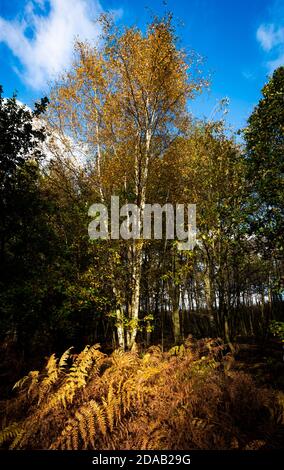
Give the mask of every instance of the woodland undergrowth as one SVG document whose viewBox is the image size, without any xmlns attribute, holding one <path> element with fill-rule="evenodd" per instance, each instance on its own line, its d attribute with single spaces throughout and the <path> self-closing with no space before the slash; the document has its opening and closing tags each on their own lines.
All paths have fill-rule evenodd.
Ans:
<svg viewBox="0 0 284 470">
<path fill-rule="evenodd" d="M 15 384 L 12 398 L 1 402 L 1 419 L 0 444 L 3 449 L 196 449 L 255 449 L 277 446 L 276 434 L 283 425 L 283 407 L 276 392 L 256 386 L 251 376 L 233 369 L 231 355 L 225 353 L 225 348 L 221 341 L 209 339 L 196 341 L 189 337 L 182 346 L 177 346 L 164 353 L 159 347 L 153 346 L 142 354 L 116 350 L 109 356 L 101 352 L 99 345 L 88 346 L 79 354 L 74 354 L 71 347 L 59 359 L 53 354 L 42 371 L 33 371 Z"/>
</svg>

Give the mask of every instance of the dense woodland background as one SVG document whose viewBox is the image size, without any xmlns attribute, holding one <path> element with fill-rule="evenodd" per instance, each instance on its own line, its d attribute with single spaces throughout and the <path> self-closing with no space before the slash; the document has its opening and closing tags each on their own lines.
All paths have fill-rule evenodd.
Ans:
<svg viewBox="0 0 284 470">
<path fill-rule="evenodd" d="M 258 371 L 260 382 L 280 390 L 284 387 L 281 346 L 284 336 L 283 296 L 284 100 L 284 67 L 277 68 L 263 88 L 261 99 L 248 120 L 247 127 L 235 135 L 227 129 L 224 119 L 226 103 L 220 103 L 219 120 L 198 121 L 188 111 L 188 102 L 208 86 L 199 56 L 179 49 L 171 16 L 151 22 L 145 34 L 134 28 L 119 31 L 107 18 L 103 18 L 104 40 L 100 48 L 84 43 L 76 43 L 73 68 L 54 84 L 49 97 L 36 104 L 34 112 L 18 104 L 16 95 L 7 100 L 0 94 L 0 370 L 2 397 L 10 396 L 11 386 L 29 370 L 43 367 L 45 359 L 53 353 L 60 355 L 73 345 L 59 363 L 52 355 L 43 376 L 33 370 L 24 382 L 24 394 L 5 402 L 6 439 L 14 439 L 14 448 L 189 448 L 245 448 L 253 439 L 247 433 L 266 420 L 272 437 L 282 422 L 273 392 L 259 390 L 250 377 L 240 372 L 230 372 L 230 361 L 241 355 L 243 343 L 260 352 L 268 369 Z M 122 204 L 133 201 L 143 210 L 145 203 L 197 204 L 197 244 L 193 251 L 179 251 L 175 240 L 90 240 L 88 234 L 88 208 L 95 202 L 104 202 L 109 208 L 111 195 L 118 195 Z M 210 390 L 215 398 L 208 404 L 204 403 L 205 390 Z M 198 392 L 186 413 L 184 403 L 190 403 L 192 387 Z M 224 413 L 231 418 L 223 435 L 219 426 L 224 427 Z M 40 431 L 35 427 L 48 415 L 45 428 Z M 69 429 L 60 429 L 68 411 Z M 163 431 L 154 427 L 156 422 L 168 423 Z M 177 418 L 173 417 L 181 402 L 184 410 Z M 149 422 L 156 437 L 149 443 Z M 102 349 L 84 347 L 99 342 Z M 98 380 L 102 403 L 96 397 Z M 216 409 L 216 402 L 223 403 L 224 410 Z M 268 420 L 266 406 L 274 411 Z M 251 352 L 246 351 L 241 358 L 246 361 Z M 52 397 L 43 405 L 44 396 Z M 266 436 L 259 441 L 267 445 Z"/>
</svg>

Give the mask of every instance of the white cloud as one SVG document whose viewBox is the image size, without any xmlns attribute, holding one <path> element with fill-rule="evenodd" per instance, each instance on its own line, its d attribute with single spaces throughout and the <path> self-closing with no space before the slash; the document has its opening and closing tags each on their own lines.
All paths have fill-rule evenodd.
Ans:
<svg viewBox="0 0 284 470">
<path fill-rule="evenodd" d="M 278 27 L 278 28 L 273 24 L 261 24 L 257 31 L 257 38 L 263 49 L 268 52 L 275 47 L 284 43 L 284 27 Z"/>
<path fill-rule="evenodd" d="M 103 10 L 98 0 L 30 0 L 26 2 L 23 17 L 9 21 L 0 16 L 0 41 L 6 43 L 20 63 L 21 69 L 17 71 L 25 82 L 36 89 L 43 89 L 49 80 L 51 80 L 71 64 L 74 40 L 78 36 L 81 40 L 97 41 L 100 31 L 99 26 L 94 22 Z"/>
<path fill-rule="evenodd" d="M 257 30 L 256 37 L 262 48 L 266 54 L 268 54 L 265 64 L 268 69 L 271 73 L 278 67 L 284 64 L 284 28 L 282 25 L 278 25 L 274 23 L 267 24 L 261 24 Z"/>
</svg>

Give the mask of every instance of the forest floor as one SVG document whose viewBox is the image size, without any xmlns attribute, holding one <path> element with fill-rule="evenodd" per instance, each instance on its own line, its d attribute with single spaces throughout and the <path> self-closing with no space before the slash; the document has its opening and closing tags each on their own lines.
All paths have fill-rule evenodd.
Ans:
<svg viewBox="0 0 284 470">
<path fill-rule="evenodd" d="M 284 392 L 284 349 L 281 343 L 275 340 L 268 341 L 264 344 L 257 343 L 253 338 L 247 338 L 241 339 L 236 343 L 236 352 L 234 356 L 234 369 L 243 371 L 252 375 L 257 384 L 266 386 Z"/>
<path fill-rule="evenodd" d="M 253 337 L 239 337 L 234 344 L 235 352 L 232 358 L 231 365 L 235 370 L 243 371 L 250 374 L 259 386 L 271 387 L 284 393 L 284 346 L 277 340 L 271 340 L 261 343 Z M 0 395 L 1 399 L 8 397 L 15 382 L 32 368 L 41 367 L 45 359 L 37 360 L 35 364 L 25 366 L 17 353 L 16 349 L 10 344 L 7 345 L 3 344 L 0 347 L 1 354 L 0 367 Z M 107 353 L 110 354 L 112 350 L 108 350 Z"/>
<path fill-rule="evenodd" d="M 255 450 L 282 449 L 284 441 L 284 365 L 282 344 L 271 339 L 260 345 L 252 338 L 241 338 L 234 344 L 235 354 L 228 352 L 228 348 L 219 340 L 206 339 L 197 341 L 189 337 L 182 346 L 173 348 L 163 353 L 159 347 L 153 346 L 146 351 L 137 354 L 118 351 L 106 355 L 95 346 L 86 349 L 80 354 L 71 354 L 70 358 L 63 361 L 67 368 L 66 372 L 58 368 L 55 356 L 51 356 L 49 364 L 38 380 L 17 396 L 10 392 L 1 396 L 3 410 L 10 410 L 8 416 L 4 415 L 4 427 L 17 420 L 25 431 L 19 448 L 94 448 L 143 448 L 204 449 L 218 448 Z M 101 429 L 96 444 L 92 439 L 94 423 L 82 424 L 79 419 L 92 415 L 96 415 Z M 60 406 L 61 394 L 63 403 L 68 403 L 70 384 L 77 389 L 81 379 L 84 383 L 84 393 L 79 390 L 71 407 Z M 39 415 L 49 420 L 50 434 L 38 430 Z M 74 440 L 69 442 L 66 438 L 66 431 L 61 428 L 63 422 L 71 423 Z M 154 442 L 148 442 L 149 427 L 153 426 Z M 46 406 L 42 406 L 41 401 L 49 390 Z M 82 370 L 83 374 L 79 381 L 73 377 Z M 137 441 L 137 429 L 145 429 Z M 99 361 L 100 366 L 93 368 L 92 361 Z M 31 425 L 35 428 L 32 433 L 26 431 Z M 46 442 L 37 436 L 49 436 Z M 118 432 L 120 422 L 125 432 Z M 70 365 L 71 356 L 77 369 Z M 20 378 L 13 376 L 13 383 Z M 58 405 L 54 410 L 53 402 Z"/>
</svg>

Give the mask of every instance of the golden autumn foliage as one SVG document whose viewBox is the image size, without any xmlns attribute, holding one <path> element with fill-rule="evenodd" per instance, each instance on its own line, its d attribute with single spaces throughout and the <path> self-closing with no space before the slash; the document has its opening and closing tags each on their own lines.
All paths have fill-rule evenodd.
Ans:
<svg viewBox="0 0 284 470">
<path fill-rule="evenodd" d="M 135 27 L 118 30 L 110 25 L 105 26 L 102 44 L 99 48 L 87 43 L 78 42 L 75 47 L 75 59 L 71 69 L 52 88 L 48 117 L 49 126 L 55 129 L 57 134 L 70 135 L 76 141 L 86 146 L 87 152 L 93 163 L 94 184 L 100 197 L 107 201 L 109 196 L 126 184 L 128 191 L 133 191 L 138 204 L 147 188 L 151 162 L 168 147 L 172 139 L 181 132 L 188 121 L 186 110 L 187 99 L 192 99 L 208 84 L 202 76 L 200 68 L 200 59 L 192 53 L 187 57 L 183 50 L 177 47 L 175 33 L 171 16 L 160 19 L 155 19 L 148 27 L 145 33 Z"/>
<path fill-rule="evenodd" d="M 142 355 L 134 352 L 115 351 L 109 356 L 102 353 L 97 345 L 85 348 L 80 354 L 72 354 L 69 348 L 58 361 L 53 354 L 42 372 L 33 372 L 15 385 L 19 392 L 14 398 L 3 403 L 1 408 L 2 426 L 0 441 L 4 448 L 17 449 L 204 449 L 259 448 L 267 446 L 283 420 L 283 408 L 279 405 L 273 392 L 257 387 L 250 376 L 233 370 L 229 367 L 231 356 L 225 354 L 221 341 L 208 339 L 197 341 L 188 338 L 184 345 L 177 346 L 163 353 L 158 346 L 153 346 Z"/>
<path fill-rule="evenodd" d="M 104 33 L 102 43 L 98 46 L 77 42 L 75 49 L 75 58 L 72 68 L 53 86 L 48 114 L 48 125 L 66 141 L 66 134 L 85 149 L 91 164 L 90 179 L 93 189 L 94 202 L 102 202 L 109 206 L 111 195 L 117 195 L 126 202 L 134 202 L 140 209 L 138 224 L 141 229 L 143 218 L 143 212 L 151 190 L 151 182 L 157 160 L 162 157 L 178 136 L 185 133 L 189 120 L 187 109 L 188 100 L 192 99 L 208 84 L 201 74 L 199 57 L 191 52 L 187 55 L 179 48 L 171 15 L 155 19 L 143 31 L 135 27 L 118 29 L 104 17 Z M 134 241 L 128 244 L 127 250 L 123 247 L 122 256 L 127 253 L 129 295 L 127 296 L 117 283 L 113 283 L 113 293 L 116 300 L 119 347 L 131 349 L 136 339 L 139 320 L 139 304 L 144 241 Z M 122 304 L 126 305 L 128 328 L 121 321 Z"/>
</svg>

